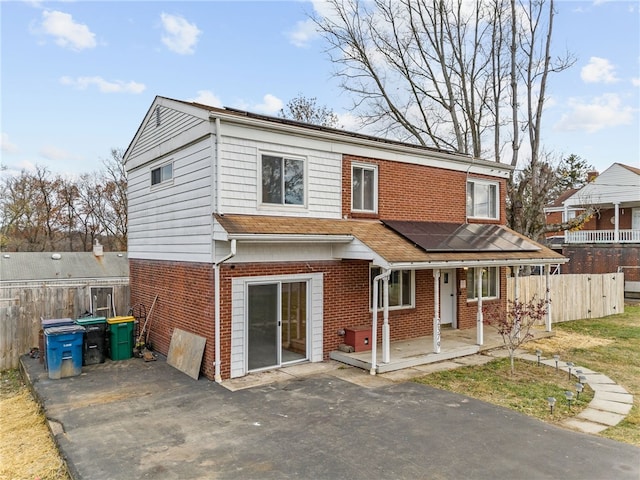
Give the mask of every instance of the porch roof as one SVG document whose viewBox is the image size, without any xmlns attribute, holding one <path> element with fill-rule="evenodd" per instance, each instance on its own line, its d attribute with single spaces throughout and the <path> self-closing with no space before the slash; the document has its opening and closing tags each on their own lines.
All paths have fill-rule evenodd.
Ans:
<svg viewBox="0 0 640 480">
<path fill-rule="evenodd" d="M 380 266 L 393 269 L 448 268 L 482 266 L 534 265 L 549 263 L 565 263 L 567 258 L 501 225 L 480 225 L 466 230 L 462 225 L 427 222 L 410 222 L 413 227 L 420 230 L 426 239 L 430 230 L 437 239 L 448 233 L 449 247 L 445 248 L 442 243 L 436 248 L 430 248 L 430 242 L 419 243 L 407 238 L 385 224 L 393 224 L 398 228 L 399 222 L 371 220 L 303 218 L 294 217 L 243 215 L 225 214 L 224 216 L 216 215 L 215 220 L 226 232 L 229 240 L 234 239 L 240 242 L 329 242 L 335 244 L 334 255 L 338 258 L 345 258 L 369 260 Z M 483 233 L 476 242 L 468 237 L 476 230 Z"/>
</svg>

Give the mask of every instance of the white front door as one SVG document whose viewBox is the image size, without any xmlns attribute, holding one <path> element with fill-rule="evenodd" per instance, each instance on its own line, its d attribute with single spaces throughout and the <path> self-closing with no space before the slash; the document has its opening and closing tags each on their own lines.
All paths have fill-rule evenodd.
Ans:
<svg viewBox="0 0 640 480">
<path fill-rule="evenodd" d="M 441 315 L 441 325 L 451 325 L 455 328 L 457 328 L 456 315 L 456 301 L 455 288 L 456 284 L 455 275 L 455 270 L 442 270 L 440 276 L 440 293 Z"/>
</svg>

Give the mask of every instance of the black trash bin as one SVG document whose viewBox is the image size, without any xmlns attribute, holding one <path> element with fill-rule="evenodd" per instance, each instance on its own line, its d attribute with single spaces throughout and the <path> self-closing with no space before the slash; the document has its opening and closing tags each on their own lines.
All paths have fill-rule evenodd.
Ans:
<svg viewBox="0 0 640 480">
<path fill-rule="evenodd" d="M 83 352 L 82 365 L 91 365 L 105 362 L 106 350 L 105 340 L 106 338 L 106 327 L 107 325 L 105 317 L 81 317 L 74 322 L 84 327 L 85 331 L 83 342 Z"/>
</svg>

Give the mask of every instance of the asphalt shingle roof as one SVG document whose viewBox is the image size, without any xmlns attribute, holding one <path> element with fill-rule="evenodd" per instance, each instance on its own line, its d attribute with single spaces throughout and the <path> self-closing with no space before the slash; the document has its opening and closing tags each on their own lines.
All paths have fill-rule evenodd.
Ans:
<svg viewBox="0 0 640 480">
<path fill-rule="evenodd" d="M 0 281 L 6 282 L 11 281 L 21 281 L 75 279 L 124 278 L 129 278 L 129 267 L 126 253 L 120 252 L 106 252 L 101 256 L 96 256 L 91 252 L 2 252 L 0 256 Z"/>
</svg>

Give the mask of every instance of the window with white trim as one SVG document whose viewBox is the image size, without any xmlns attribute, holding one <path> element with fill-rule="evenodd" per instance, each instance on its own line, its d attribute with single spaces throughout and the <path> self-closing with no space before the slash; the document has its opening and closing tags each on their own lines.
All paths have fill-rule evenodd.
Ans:
<svg viewBox="0 0 640 480">
<path fill-rule="evenodd" d="M 266 204 L 287 205 L 304 205 L 305 199 L 305 163 L 303 159 L 289 158 L 281 156 L 263 154 L 261 157 L 261 195 L 262 203 Z"/>
<path fill-rule="evenodd" d="M 498 298 L 499 294 L 499 267 L 488 267 L 482 269 L 482 299 L 489 299 Z M 467 300 L 478 300 L 476 279 L 477 273 L 477 268 L 471 268 L 467 270 Z"/>
<path fill-rule="evenodd" d="M 394 309 L 411 308 L 414 306 L 415 291 L 415 276 L 413 270 L 393 270 L 389 277 L 389 307 Z M 373 295 L 373 282 L 376 276 L 381 274 L 381 267 L 370 267 L 370 300 Z M 384 293 L 383 282 L 380 282 L 378 289 L 378 310 L 383 309 L 384 303 Z"/>
<path fill-rule="evenodd" d="M 361 212 L 377 212 L 377 166 L 366 164 L 352 164 L 352 211 Z"/>
<path fill-rule="evenodd" d="M 474 218 L 478 218 L 499 219 L 499 183 L 480 180 L 467 180 L 467 198 L 466 202 L 467 210 L 467 217 Z"/>
<path fill-rule="evenodd" d="M 151 170 L 151 184 L 152 186 L 160 184 L 172 180 L 173 176 L 173 163 L 168 163 L 159 167 L 158 167 Z"/>
</svg>

